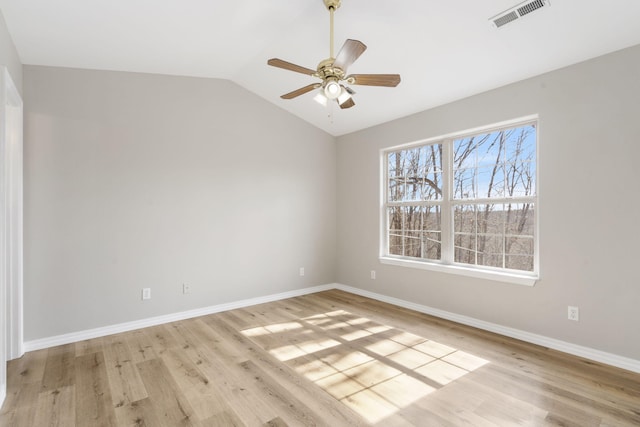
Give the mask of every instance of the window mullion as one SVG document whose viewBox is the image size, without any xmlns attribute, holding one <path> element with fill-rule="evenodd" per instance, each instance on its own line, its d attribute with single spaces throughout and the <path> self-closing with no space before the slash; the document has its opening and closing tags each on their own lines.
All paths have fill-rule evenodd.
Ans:
<svg viewBox="0 0 640 427">
<path fill-rule="evenodd" d="M 453 142 L 450 138 L 442 142 L 443 153 L 442 166 L 443 171 L 442 176 L 443 181 L 441 218 L 442 222 L 441 232 L 442 244 L 441 254 L 443 263 L 449 264 L 453 263 L 454 257 L 453 215 L 452 207 L 453 191 L 453 151 L 452 146 Z"/>
</svg>

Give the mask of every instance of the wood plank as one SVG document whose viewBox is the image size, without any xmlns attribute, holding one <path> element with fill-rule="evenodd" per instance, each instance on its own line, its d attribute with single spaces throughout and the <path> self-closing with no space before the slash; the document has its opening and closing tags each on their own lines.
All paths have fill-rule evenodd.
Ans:
<svg viewBox="0 0 640 427">
<path fill-rule="evenodd" d="M 235 412 L 229 412 L 225 411 L 217 414 L 202 422 L 203 426 L 210 427 L 244 427 L 245 423 L 241 420 Z"/>
<path fill-rule="evenodd" d="M 173 348 L 178 347 L 178 343 L 170 332 L 171 323 L 166 325 L 159 325 L 143 329 L 148 338 L 157 356 L 160 356 L 168 350 Z"/>
<path fill-rule="evenodd" d="M 195 426 L 200 425 L 190 404 L 181 391 L 164 363 L 161 359 L 156 358 L 145 362 L 141 362 L 136 365 L 149 395 L 149 399 L 152 404 L 160 422 L 159 426 Z"/>
<path fill-rule="evenodd" d="M 270 405 L 276 409 L 276 410 L 284 420 L 289 420 L 290 425 L 301 425 L 334 426 L 328 423 L 321 413 L 315 413 L 288 390 L 269 375 L 261 368 L 251 361 L 245 361 L 241 365 L 247 375 L 252 378 L 253 382 L 252 386 L 256 388 L 267 398 Z"/>
<path fill-rule="evenodd" d="M 7 397 L 0 413 L 0 426 L 23 427 L 31 427 L 35 425 L 34 421 L 39 394 L 41 391 L 41 382 L 35 382 L 33 383 L 28 383 L 18 386 L 9 387 Z"/>
<path fill-rule="evenodd" d="M 288 424 L 283 420 L 279 417 L 277 417 L 273 419 L 264 424 L 265 427 L 288 427 Z"/>
<path fill-rule="evenodd" d="M 157 410 L 151 402 L 149 398 L 144 399 L 129 403 L 123 405 L 115 408 L 116 417 L 118 421 L 118 425 L 124 427 L 161 427 L 165 425 L 161 420 L 162 412 Z"/>
<path fill-rule="evenodd" d="M 23 384 L 34 383 L 41 383 L 43 379 L 48 353 L 47 349 L 25 353 L 21 358 L 8 361 L 7 372 L 7 386 L 9 390 L 14 387 L 18 387 Z"/>
<path fill-rule="evenodd" d="M 76 357 L 78 357 L 102 351 L 103 349 L 103 340 L 102 336 L 97 338 L 91 339 L 83 341 L 76 343 L 75 347 L 76 353 Z"/>
<path fill-rule="evenodd" d="M 116 420 L 104 358 L 102 352 L 85 354 L 77 358 L 75 363 L 76 375 L 76 399 L 75 404 L 77 424 L 97 427 L 116 426 Z"/>
<path fill-rule="evenodd" d="M 212 382 L 197 366 L 182 349 L 169 349 L 162 355 L 162 359 L 176 382 L 180 390 L 190 403 L 199 419 L 205 419 L 213 417 L 216 414 L 229 409 L 225 403 L 223 398 Z"/>
<path fill-rule="evenodd" d="M 61 427 L 72 427 L 76 426 L 75 411 L 75 386 L 66 386 L 50 390 L 39 393 L 35 411 L 34 426 Z"/>
<path fill-rule="evenodd" d="M 50 348 L 48 351 L 46 363 L 42 381 L 42 389 L 51 391 L 73 385 L 75 381 L 75 371 L 74 367 L 75 361 L 75 344 L 68 344 L 66 345 Z"/>
<path fill-rule="evenodd" d="M 158 357 L 153 347 L 152 343 L 144 329 L 140 329 L 120 334 L 122 338 L 127 344 L 129 348 L 131 357 L 131 362 L 134 364 L 154 359 Z"/>
<path fill-rule="evenodd" d="M 243 375 L 239 364 L 248 359 L 244 357 L 239 357 L 228 343 L 220 337 L 203 322 L 199 319 L 191 324 L 192 328 L 188 331 L 184 330 L 179 332 L 191 343 L 198 343 L 183 349 L 200 370 L 207 378 L 211 378 L 213 384 L 224 398 L 229 408 L 228 412 L 233 413 L 246 425 L 260 425 L 277 416 L 273 408 L 252 388 L 250 383 Z"/>
<path fill-rule="evenodd" d="M 132 360 L 133 360 L 129 347 L 121 335 L 105 337 L 104 342 L 104 356 L 107 374 L 109 381 L 113 403 L 115 407 L 119 407 L 147 398 L 148 396 L 146 389 Z"/>
</svg>

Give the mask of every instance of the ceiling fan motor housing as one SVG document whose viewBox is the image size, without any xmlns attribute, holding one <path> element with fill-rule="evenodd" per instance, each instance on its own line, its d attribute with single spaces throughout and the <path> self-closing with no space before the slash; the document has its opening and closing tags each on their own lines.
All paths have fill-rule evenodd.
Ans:
<svg viewBox="0 0 640 427">
<path fill-rule="evenodd" d="M 333 67 L 333 64 L 336 58 L 329 58 L 320 62 L 317 68 L 317 75 L 320 79 L 325 80 L 330 77 L 334 77 L 339 80 L 344 79 L 345 75 L 344 71 L 338 67 Z"/>
</svg>

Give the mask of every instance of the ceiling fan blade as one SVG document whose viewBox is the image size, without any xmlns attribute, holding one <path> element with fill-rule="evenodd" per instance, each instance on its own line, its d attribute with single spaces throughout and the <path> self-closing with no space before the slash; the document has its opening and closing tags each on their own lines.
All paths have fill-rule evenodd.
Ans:
<svg viewBox="0 0 640 427">
<path fill-rule="evenodd" d="M 277 58 L 273 58 L 268 60 L 268 65 L 300 73 L 307 75 L 314 75 L 317 71 L 311 69 L 294 64 Z"/>
<path fill-rule="evenodd" d="M 336 57 L 333 63 L 333 67 L 341 68 L 346 73 L 347 68 L 357 60 L 367 48 L 363 43 L 357 40 L 347 39 L 339 52 Z"/>
<path fill-rule="evenodd" d="M 350 84 L 360 85 L 377 86 L 396 87 L 400 83 L 401 79 L 400 75 L 396 74 L 355 74 L 347 76 L 346 80 L 348 80 Z"/>
<path fill-rule="evenodd" d="M 281 98 L 284 99 L 292 99 L 299 96 L 307 93 L 315 89 L 320 87 L 322 85 L 319 83 L 314 83 L 298 89 L 286 94 L 282 95 Z"/>
<path fill-rule="evenodd" d="M 350 97 L 350 98 L 341 104 L 339 104 L 339 105 L 341 109 L 345 109 L 353 107 L 355 104 L 356 103 L 352 100 L 354 99 Z"/>
</svg>

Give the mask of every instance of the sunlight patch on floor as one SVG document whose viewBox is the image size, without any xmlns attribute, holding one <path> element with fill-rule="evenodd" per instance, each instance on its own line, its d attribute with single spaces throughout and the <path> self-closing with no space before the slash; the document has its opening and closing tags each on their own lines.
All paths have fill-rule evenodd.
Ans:
<svg viewBox="0 0 640 427">
<path fill-rule="evenodd" d="M 435 361 L 413 370 L 417 373 L 436 382 L 441 385 L 445 385 L 465 375 L 468 371 L 450 364 L 441 360 L 433 360 Z"/>
<path fill-rule="evenodd" d="M 342 310 L 336 310 L 303 318 L 298 322 L 283 322 L 247 329 L 242 332 L 277 358 L 354 410 L 370 423 L 377 423 L 488 363 L 485 359 L 412 333 L 406 332 Z"/>
<path fill-rule="evenodd" d="M 307 353 L 301 349 L 297 346 L 293 345 L 288 345 L 279 347 L 268 351 L 277 358 L 282 361 L 288 361 L 292 359 L 306 355 Z"/>
</svg>

